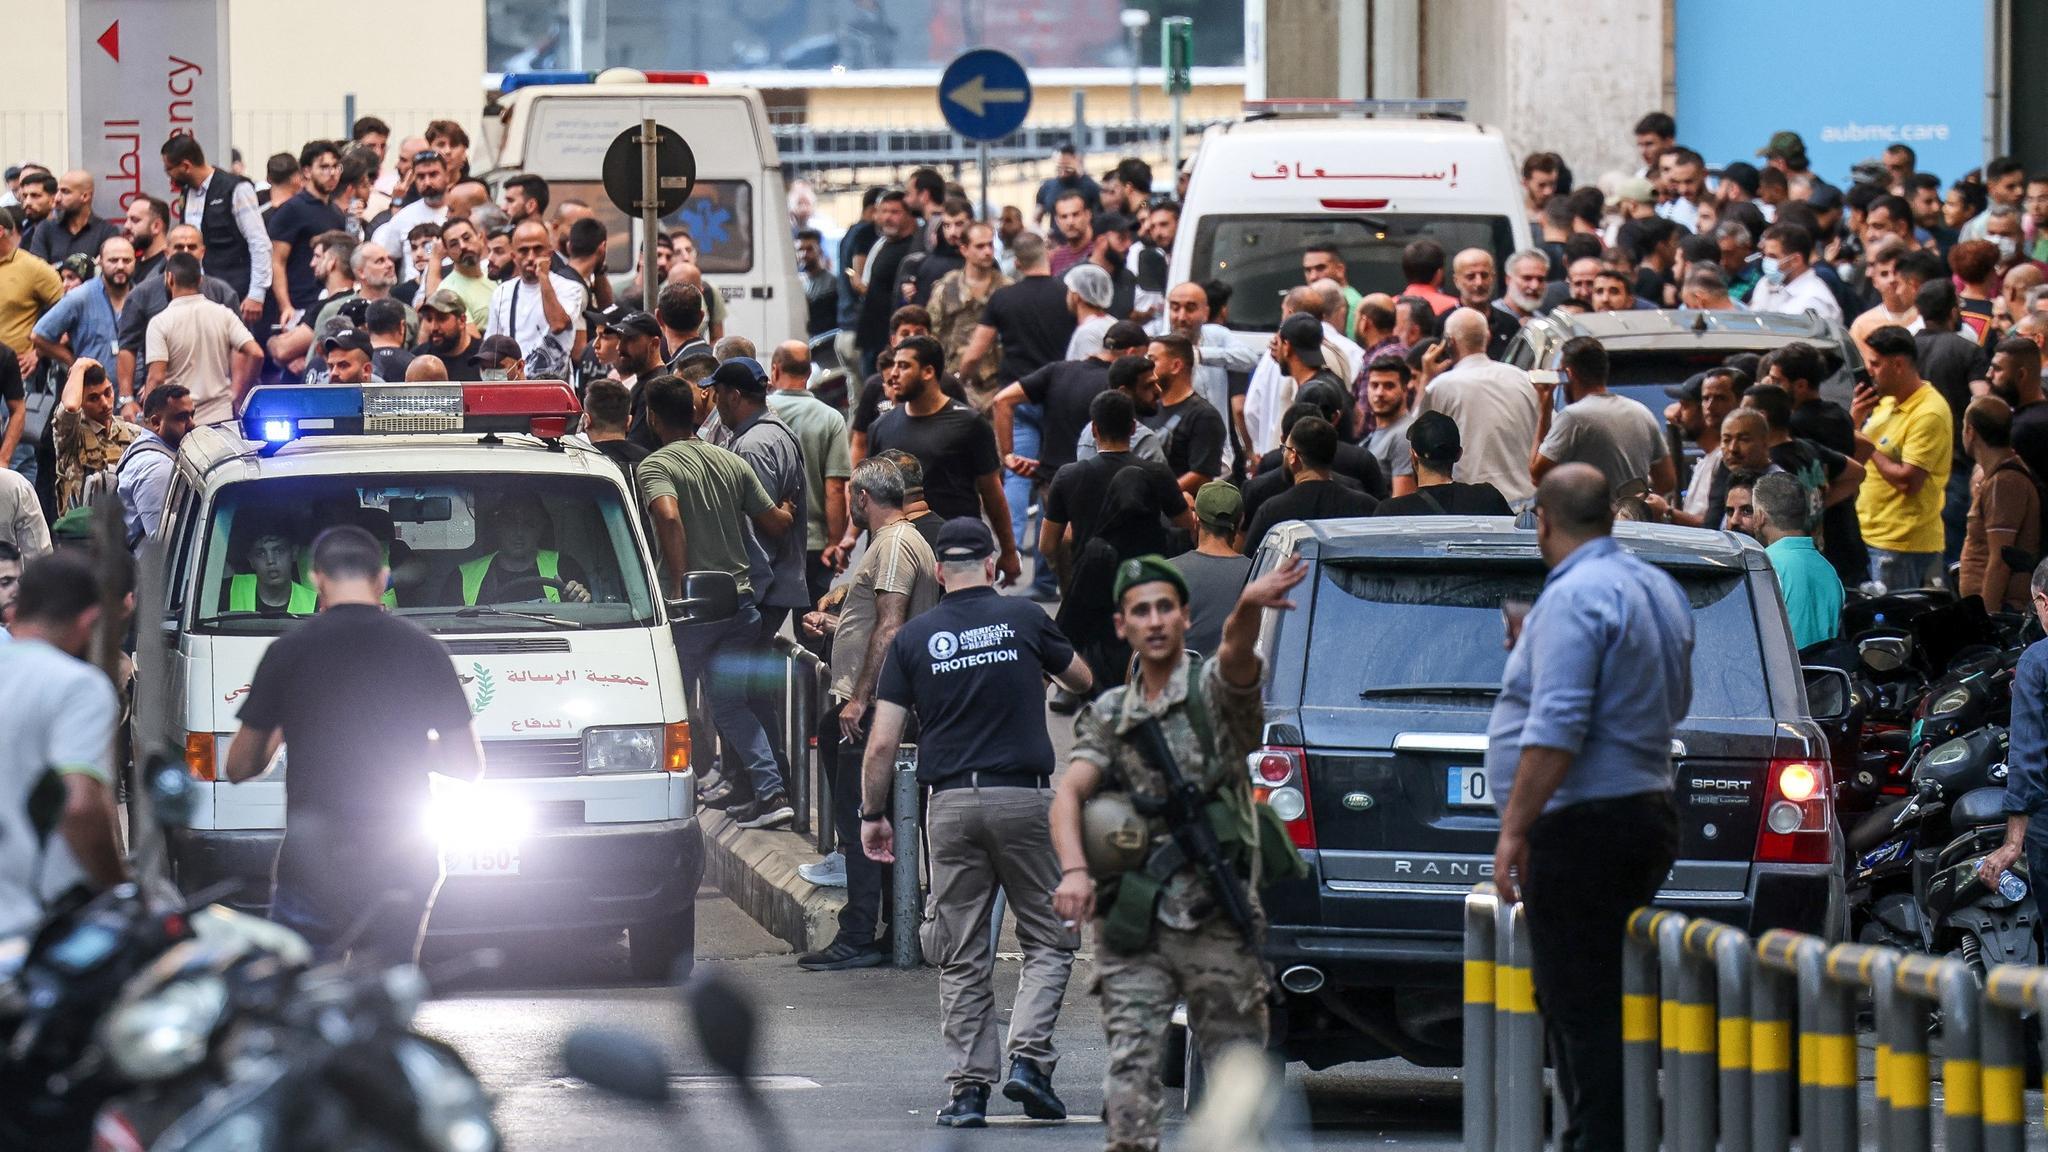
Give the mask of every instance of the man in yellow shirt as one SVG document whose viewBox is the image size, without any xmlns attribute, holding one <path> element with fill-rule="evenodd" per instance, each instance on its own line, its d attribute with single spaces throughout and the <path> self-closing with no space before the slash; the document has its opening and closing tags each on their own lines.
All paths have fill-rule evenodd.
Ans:
<svg viewBox="0 0 2048 1152">
<path fill-rule="evenodd" d="M 1942 394 L 1919 376 L 1915 338 L 1901 326 L 1882 326 L 1865 338 L 1872 382 L 1858 385 L 1850 412 L 1859 425 L 1855 456 L 1867 469 L 1857 500 L 1857 512 L 1870 554 L 1871 578 L 1892 590 L 1923 587 L 1939 569 L 1944 542 L 1942 508 L 1952 463 L 1953 415 Z"/>
</svg>

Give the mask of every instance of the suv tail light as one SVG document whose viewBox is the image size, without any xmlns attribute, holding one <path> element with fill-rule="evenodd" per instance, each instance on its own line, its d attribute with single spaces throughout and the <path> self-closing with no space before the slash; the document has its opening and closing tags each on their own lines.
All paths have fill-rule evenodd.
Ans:
<svg viewBox="0 0 2048 1152">
<path fill-rule="evenodd" d="M 1832 862 L 1831 829 L 1831 805 L 1828 770 L 1824 762 L 1801 760 L 1772 760 L 1769 765 L 1763 812 L 1754 856 L 1758 862 L 1824 864 Z"/>
<path fill-rule="evenodd" d="M 1306 769 L 1305 750 L 1299 747 L 1269 746 L 1254 751 L 1247 757 L 1255 801 L 1268 805 L 1283 819 L 1293 843 L 1298 848 L 1315 849 L 1316 841 Z"/>
</svg>

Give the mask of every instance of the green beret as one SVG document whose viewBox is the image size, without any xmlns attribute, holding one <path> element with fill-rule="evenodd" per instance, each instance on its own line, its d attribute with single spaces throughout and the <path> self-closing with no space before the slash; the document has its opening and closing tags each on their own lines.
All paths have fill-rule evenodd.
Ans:
<svg viewBox="0 0 2048 1152">
<path fill-rule="evenodd" d="M 68 511 L 51 524 L 51 533 L 54 539 L 76 541 L 88 541 L 92 534 L 92 508 L 82 505 Z"/>
<path fill-rule="evenodd" d="M 1113 588 L 1113 598 L 1120 607 L 1127 588 L 1152 582 L 1166 582 L 1174 586 L 1183 605 L 1189 600 L 1189 589 L 1184 577 L 1170 561 L 1156 554 L 1148 554 L 1121 562 L 1118 566 Z"/>
</svg>

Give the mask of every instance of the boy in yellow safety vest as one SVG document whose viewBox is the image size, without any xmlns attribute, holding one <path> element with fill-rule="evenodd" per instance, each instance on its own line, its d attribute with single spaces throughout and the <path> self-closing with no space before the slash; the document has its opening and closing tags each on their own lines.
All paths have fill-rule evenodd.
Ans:
<svg viewBox="0 0 2048 1152">
<path fill-rule="evenodd" d="M 230 612 L 251 612 L 266 615 L 311 616 L 317 607 L 315 588 L 294 579 L 296 548 L 290 535 L 283 530 L 266 528 L 254 534 L 244 560 L 250 572 L 233 575 L 228 582 L 227 607 Z"/>
</svg>

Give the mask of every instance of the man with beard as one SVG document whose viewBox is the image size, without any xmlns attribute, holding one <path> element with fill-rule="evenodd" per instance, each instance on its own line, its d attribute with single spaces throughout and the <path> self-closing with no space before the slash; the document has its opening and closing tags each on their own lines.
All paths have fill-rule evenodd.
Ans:
<svg viewBox="0 0 2048 1152">
<path fill-rule="evenodd" d="M 411 185 L 418 198 L 393 212 L 389 218 L 372 236 L 372 240 L 388 252 L 397 253 L 403 251 L 412 229 L 422 223 L 442 223 L 448 217 L 447 198 L 449 175 L 443 157 L 437 152 L 428 150 L 417 153 L 412 159 Z"/>
<path fill-rule="evenodd" d="M 132 552 L 144 538 L 158 534 L 174 476 L 176 453 L 183 439 L 194 427 L 195 407 L 188 390 L 178 385 L 164 385 L 154 390 L 142 406 L 143 427 L 123 453 L 115 467 L 116 483 L 123 504 L 128 546 Z"/>
<path fill-rule="evenodd" d="M 443 286 L 421 302 L 419 308 L 420 330 L 423 342 L 414 349 L 415 357 L 430 356 L 438 358 L 447 370 L 447 378 L 453 381 L 478 381 L 482 380 L 478 341 L 469 325 L 467 304 L 453 289 Z"/>
<path fill-rule="evenodd" d="M 1196 348 L 1197 362 L 1194 372 L 1195 391 L 1220 412 L 1229 415 L 1233 396 L 1241 398 L 1260 353 L 1238 341 L 1227 327 L 1213 322 L 1208 293 L 1203 285 L 1190 281 L 1177 285 L 1165 295 L 1169 330 L 1187 339 Z M 1224 466 L 1228 471 L 1242 449 L 1233 436 L 1225 443 Z"/>
<path fill-rule="evenodd" d="M 1507 261 L 1507 281 L 1502 299 L 1493 302 L 1493 309 L 1506 314 L 1518 326 L 1535 318 L 1539 311 L 1551 264 L 1548 254 L 1536 247 L 1515 252 Z"/>
<path fill-rule="evenodd" d="M 321 284 L 312 267 L 312 240 L 326 232 L 346 229 L 346 218 L 330 203 L 340 180 L 340 153 L 331 141 L 317 140 L 308 143 L 301 151 L 300 162 L 305 184 L 300 192 L 273 212 L 269 224 L 271 270 L 270 285 L 277 309 L 276 324 L 287 327 L 299 319 L 299 314 L 313 307 L 319 301 Z"/>
<path fill-rule="evenodd" d="M 423 274 L 421 296 L 429 296 L 444 288 L 452 291 L 466 303 L 469 321 L 480 329 L 487 323 L 490 301 L 496 286 L 483 269 L 485 252 L 484 237 L 474 221 L 450 219 L 443 228 L 440 239 L 441 249 L 452 263 L 452 268 L 444 273 L 438 260 L 432 262 Z"/>
<path fill-rule="evenodd" d="M 496 285 L 516 275 L 511 244 L 513 225 L 485 229 L 486 266 L 488 278 Z"/>
<path fill-rule="evenodd" d="M 962 197 L 951 197 L 945 200 L 940 214 L 938 242 L 918 266 L 911 282 L 910 303 L 929 307 L 935 285 L 945 276 L 966 266 L 965 243 L 968 228 L 974 223 L 972 206 Z M 989 266 L 993 267 L 993 250 L 991 245 Z"/>
<path fill-rule="evenodd" d="M 858 315 L 856 338 L 860 349 L 862 375 L 872 374 L 881 354 L 886 349 L 890 318 L 899 304 L 895 289 L 902 260 L 916 248 L 916 224 L 908 209 L 902 191 L 890 191 L 877 200 L 875 223 L 880 237 L 869 251 L 860 282 L 854 286 L 863 293 Z"/>
<path fill-rule="evenodd" d="M 137 284 L 160 273 L 163 260 L 167 254 L 166 236 L 169 226 L 169 206 L 163 201 L 145 194 L 138 197 L 127 207 L 121 232 L 134 248 L 135 260 L 132 281 Z"/>
<path fill-rule="evenodd" d="M 95 256 L 105 241 L 121 234 L 116 226 L 96 216 L 93 211 L 94 182 L 90 173 L 82 170 L 65 172 L 59 181 L 51 216 L 37 228 L 26 246 L 29 252 L 54 266 L 73 255 Z"/>
<path fill-rule="evenodd" d="M 505 334 L 517 340 L 528 359 L 530 371 L 542 378 L 560 378 L 555 372 L 566 372 L 582 348 L 583 334 L 576 321 L 584 311 L 587 294 L 579 282 L 552 269 L 550 240 L 546 226 L 530 219 L 515 227 L 513 249 L 519 276 L 496 287 L 485 335 Z"/>
<path fill-rule="evenodd" d="M 136 370 L 149 321 L 162 312 L 169 302 L 168 286 L 160 261 L 156 272 L 147 276 L 138 274 L 133 277 L 132 288 L 121 314 L 117 343 L 119 349 L 116 378 L 121 394 L 131 402 L 141 389 Z M 188 253 L 205 264 L 207 253 L 201 229 L 191 224 L 177 224 L 165 234 L 165 256 Z M 202 280 L 202 296 L 231 309 L 239 309 L 244 297 L 231 283 L 208 273 Z"/>
<path fill-rule="evenodd" d="M 1405 359 L 1394 356 L 1380 356 L 1367 365 L 1365 380 L 1365 399 L 1373 418 L 1373 428 L 1365 445 L 1379 463 L 1381 473 L 1389 482 L 1391 495 L 1400 496 L 1413 492 L 1418 485 L 1407 431 L 1414 421 L 1409 385 L 1412 373 Z"/>
<path fill-rule="evenodd" d="M 109 235 L 99 249 L 99 274 L 67 294 L 36 323 L 31 340 L 38 355 L 67 368 L 76 357 L 88 357 L 102 364 L 115 362 L 116 341 L 121 318 L 130 294 L 135 256 L 133 245 L 119 235 Z"/>
<path fill-rule="evenodd" d="M 945 355 L 936 341 L 925 335 L 903 341 L 893 351 L 898 371 L 897 406 L 877 419 L 870 431 L 867 448 L 872 455 L 897 446 L 913 454 L 925 468 L 926 498 L 935 512 L 947 518 L 983 515 L 993 524 L 1000 549 L 998 564 L 1007 581 L 1017 580 L 1022 564 L 1013 542 L 1009 511 L 1000 480 L 1000 461 L 992 428 L 963 403 L 947 396 L 938 383 Z"/>
</svg>

